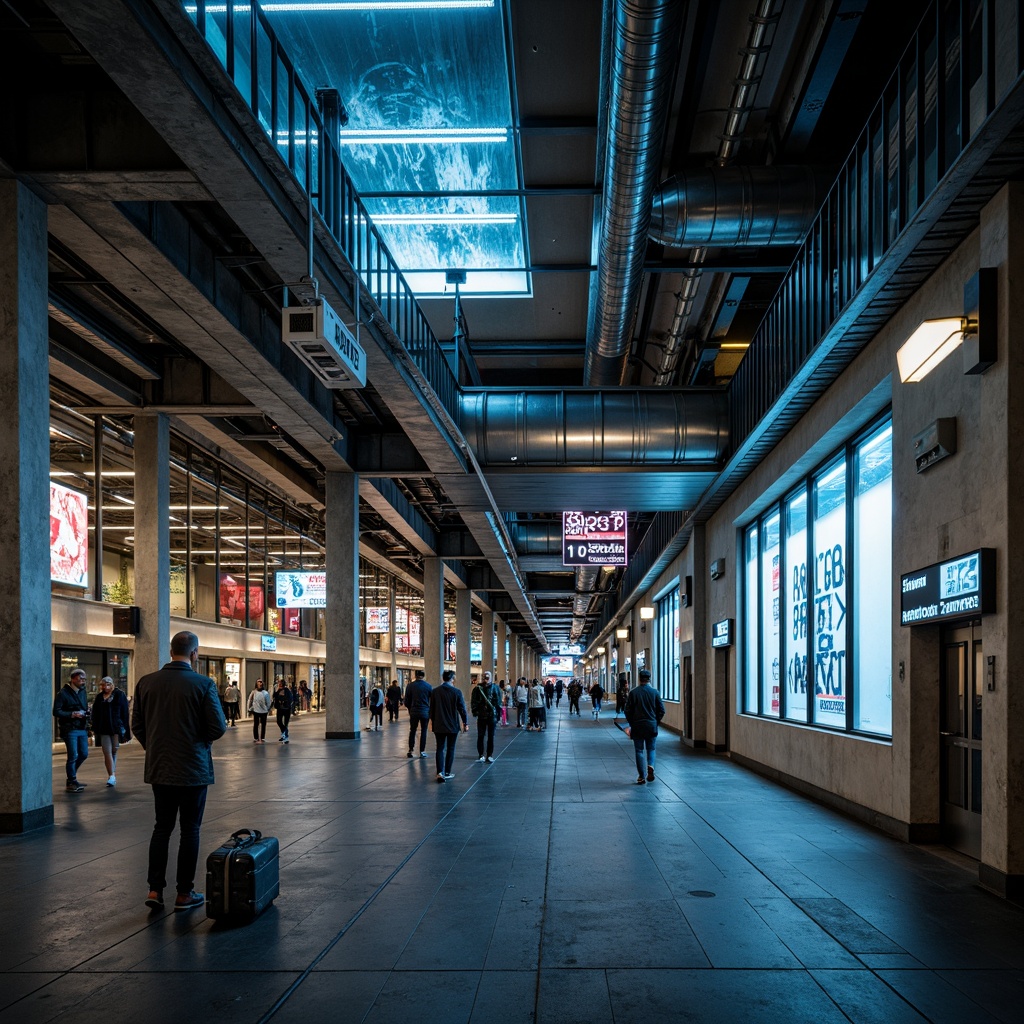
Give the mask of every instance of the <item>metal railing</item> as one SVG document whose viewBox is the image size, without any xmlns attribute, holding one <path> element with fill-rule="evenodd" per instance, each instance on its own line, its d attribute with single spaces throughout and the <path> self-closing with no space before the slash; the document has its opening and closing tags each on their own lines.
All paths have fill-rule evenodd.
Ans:
<svg viewBox="0 0 1024 1024">
<path fill-rule="evenodd" d="M 941 0 L 931 6 L 855 144 L 730 384 L 731 444 L 735 452 L 785 390 L 803 364 L 851 305 L 874 271 L 929 199 L 1018 77 L 1021 70 L 1021 4 L 1016 0 Z"/>
<path fill-rule="evenodd" d="M 338 142 L 325 127 L 325 121 L 312 94 L 304 85 L 295 66 L 284 51 L 258 4 L 185 0 L 183 8 L 217 59 L 326 225 L 364 287 L 454 421 L 458 423 L 458 385 L 438 341 L 402 273 L 378 233 L 340 159 Z M 353 308 L 358 309 L 359 297 L 353 295 Z"/>
</svg>

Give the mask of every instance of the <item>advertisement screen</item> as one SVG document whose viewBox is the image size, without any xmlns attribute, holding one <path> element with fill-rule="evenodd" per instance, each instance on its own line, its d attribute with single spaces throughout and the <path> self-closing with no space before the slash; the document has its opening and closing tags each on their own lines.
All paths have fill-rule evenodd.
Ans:
<svg viewBox="0 0 1024 1024">
<path fill-rule="evenodd" d="M 582 566 L 625 566 L 627 562 L 627 515 L 626 511 L 594 512 L 571 511 L 563 513 L 563 564 Z"/>
<path fill-rule="evenodd" d="M 228 621 L 241 626 L 246 620 L 246 599 L 244 577 L 240 580 L 229 574 L 222 574 L 220 582 L 220 613 L 222 620 Z M 264 609 L 264 592 L 262 584 L 249 584 L 249 620 L 261 619 Z"/>
<path fill-rule="evenodd" d="M 388 633 L 390 630 L 390 610 L 388 606 L 380 607 L 366 607 L 366 629 L 367 633 Z"/>
<path fill-rule="evenodd" d="M 322 572 L 278 571 L 275 574 L 275 605 L 280 608 L 326 608 L 326 574 Z"/>
<path fill-rule="evenodd" d="M 67 585 L 84 588 L 88 586 L 88 500 L 85 494 L 50 481 L 50 549 L 51 581 Z"/>
<path fill-rule="evenodd" d="M 571 678 L 573 674 L 574 659 L 572 657 L 560 656 L 552 656 L 542 659 L 542 675 L 545 677 L 562 677 Z"/>
</svg>

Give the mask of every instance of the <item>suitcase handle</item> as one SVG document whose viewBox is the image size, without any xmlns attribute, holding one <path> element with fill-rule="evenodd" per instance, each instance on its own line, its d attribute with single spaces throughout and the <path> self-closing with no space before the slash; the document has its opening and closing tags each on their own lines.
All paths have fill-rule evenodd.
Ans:
<svg viewBox="0 0 1024 1024">
<path fill-rule="evenodd" d="M 236 831 L 232 834 L 231 838 L 234 842 L 236 850 L 245 848 L 262 839 L 262 833 L 258 830 L 245 828 Z"/>
</svg>

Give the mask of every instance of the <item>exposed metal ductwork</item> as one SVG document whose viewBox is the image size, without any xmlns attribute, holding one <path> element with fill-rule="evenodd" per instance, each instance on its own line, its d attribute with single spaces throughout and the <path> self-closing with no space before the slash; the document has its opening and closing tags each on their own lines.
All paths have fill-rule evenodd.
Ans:
<svg viewBox="0 0 1024 1024">
<path fill-rule="evenodd" d="M 733 166 L 680 173 L 663 183 L 654 196 L 649 237 L 663 245 L 684 248 L 795 245 L 802 241 L 817 212 L 818 200 L 815 171 L 810 167 L 756 166 Z"/>
<path fill-rule="evenodd" d="M 648 231 L 651 199 L 654 191 L 678 53 L 684 5 L 680 0 L 618 0 L 615 6 L 610 79 L 608 138 L 604 168 L 598 266 L 592 291 L 583 382 L 588 386 L 614 386 L 622 384 L 630 343 Z"/>
<path fill-rule="evenodd" d="M 669 391 L 662 389 L 504 391 L 491 389 L 483 391 L 464 390 L 460 397 L 460 427 L 481 465 L 574 466 L 633 466 L 659 464 L 716 463 L 725 456 L 729 433 L 728 399 L 724 391 L 695 389 Z"/>
</svg>

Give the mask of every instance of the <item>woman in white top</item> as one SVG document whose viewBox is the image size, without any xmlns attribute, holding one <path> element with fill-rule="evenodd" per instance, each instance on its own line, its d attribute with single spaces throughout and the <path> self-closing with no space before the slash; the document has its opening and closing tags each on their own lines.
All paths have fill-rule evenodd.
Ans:
<svg viewBox="0 0 1024 1024">
<path fill-rule="evenodd" d="M 265 688 L 262 679 L 257 679 L 255 688 L 250 695 L 247 705 L 253 716 L 253 727 L 254 743 L 265 743 L 266 725 L 272 702 L 271 695 Z"/>
<path fill-rule="evenodd" d="M 544 689 L 538 678 L 534 679 L 529 689 L 528 703 L 529 707 L 529 720 L 528 731 L 542 731 L 541 713 L 544 706 Z"/>
</svg>

